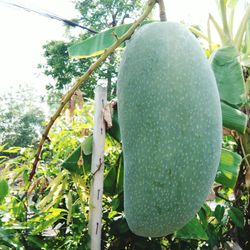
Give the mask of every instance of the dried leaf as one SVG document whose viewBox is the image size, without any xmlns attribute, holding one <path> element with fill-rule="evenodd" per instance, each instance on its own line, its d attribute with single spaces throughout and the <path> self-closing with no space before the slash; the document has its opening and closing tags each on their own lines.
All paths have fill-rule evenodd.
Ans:
<svg viewBox="0 0 250 250">
<path fill-rule="evenodd" d="M 40 186 L 39 192 L 41 193 L 42 192 L 47 188 L 49 184 L 49 180 L 45 177 L 44 177 L 43 181 Z"/>
<path fill-rule="evenodd" d="M 67 123 L 68 121 L 68 124 L 71 120 L 70 116 L 70 112 L 69 108 L 66 108 L 65 111 L 65 117 Z"/>
<path fill-rule="evenodd" d="M 105 123 L 106 121 L 107 127 L 107 128 L 111 128 L 112 126 L 112 120 L 113 106 L 112 102 L 110 102 L 107 104 L 106 105 L 103 110 L 103 115 Z"/>
<path fill-rule="evenodd" d="M 90 129 L 89 128 L 85 128 L 83 129 L 82 129 L 80 133 L 81 137 L 84 137 L 89 136 L 90 132 Z"/>
<path fill-rule="evenodd" d="M 211 201 L 215 199 L 216 197 L 215 193 L 213 189 L 213 187 L 210 191 L 210 192 L 207 197 L 206 199 L 207 201 Z"/>
<path fill-rule="evenodd" d="M 230 135 L 232 135 L 232 131 L 229 129 L 224 127 L 223 130 L 223 135 L 227 136 L 226 135 L 232 136 Z"/>
<path fill-rule="evenodd" d="M 76 90 L 75 94 L 76 98 L 76 102 L 80 110 L 81 109 L 82 109 L 84 102 L 83 98 L 83 94 L 79 88 L 78 90 Z"/>
<path fill-rule="evenodd" d="M 33 184 L 34 185 L 31 185 L 27 192 L 27 196 L 30 196 L 34 190 L 40 183 L 42 177 L 38 178 Z"/>
<path fill-rule="evenodd" d="M 77 166 L 79 167 L 83 166 L 84 162 L 82 151 L 81 149 L 81 152 L 79 160 L 77 162 Z"/>
<path fill-rule="evenodd" d="M 74 115 L 75 105 L 75 95 L 73 95 L 69 101 L 69 116 L 71 122 L 72 120 Z"/>
<path fill-rule="evenodd" d="M 249 190 L 250 188 L 250 169 L 249 166 L 246 172 L 245 179 L 246 186 Z"/>
<path fill-rule="evenodd" d="M 74 113 L 77 105 L 79 109 L 82 109 L 84 101 L 83 100 L 83 96 L 82 92 L 79 89 L 75 91 L 75 92 L 72 96 L 68 102 L 68 106 L 65 111 L 65 115 L 66 119 L 67 122 L 71 122 L 74 116 Z"/>
</svg>

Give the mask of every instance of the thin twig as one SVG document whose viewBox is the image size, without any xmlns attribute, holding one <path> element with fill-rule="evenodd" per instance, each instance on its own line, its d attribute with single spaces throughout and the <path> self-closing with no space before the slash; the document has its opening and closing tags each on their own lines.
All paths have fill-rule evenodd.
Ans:
<svg viewBox="0 0 250 250">
<path fill-rule="evenodd" d="M 227 202 L 232 203 L 232 201 L 231 201 L 217 192 L 215 192 L 215 195 L 219 198 L 226 201 Z"/>
<path fill-rule="evenodd" d="M 64 107 L 71 97 L 80 86 L 84 83 L 85 83 L 94 70 L 100 66 L 110 54 L 114 52 L 116 48 L 120 46 L 125 40 L 129 39 L 134 32 L 135 30 L 143 21 L 149 14 L 153 8 L 156 2 L 156 0 L 149 0 L 146 7 L 144 12 L 133 24 L 127 32 L 117 39 L 115 43 L 111 46 L 105 50 L 105 51 L 99 58 L 99 59 L 90 66 L 86 73 L 79 78 L 78 79 L 73 86 L 65 95 L 63 98 L 59 107 L 50 120 L 46 127 L 42 137 L 39 143 L 33 164 L 31 172 L 29 178 L 30 182 L 32 180 L 35 174 L 38 162 L 39 162 L 44 142 L 48 136 L 50 130 L 56 120 L 60 115 Z"/>
</svg>

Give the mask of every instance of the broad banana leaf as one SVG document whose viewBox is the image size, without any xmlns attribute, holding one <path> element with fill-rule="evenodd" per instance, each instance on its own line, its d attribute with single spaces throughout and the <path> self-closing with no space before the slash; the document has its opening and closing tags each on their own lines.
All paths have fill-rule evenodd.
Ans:
<svg viewBox="0 0 250 250">
<path fill-rule="evenodd" d="M 112 120 L 112 127 L 106 131 L 108 132 L 106 133 L 110 133 L 108 134 L 119 142 L 121 141 L 121 138 L 119 125 L 118 116 L 118 111 L 116 107 L 113 111 Z"/>
<path fill-rule="evenodd" d="M 61 165 L 62 167 L 66 169 L 70 172 L 75 174 L 79 174 L 80 175 L 87 171 L 88 172 L 90 172 L 91 167 L 92 147 L 93 138 L 92 135 L 88 137 L 87 137 L 81 145 L 75 149 L 72 153 Z"/>
<path fill-rule="evenodd" d="M 225 149 L 222 149 L 221 157 L 219 167 L 216 176 L 215 180 L 216 182 L 221 184 L 225 187 L 231 188 L 233 189 L 235 185 L 237 180 L 239 167 L 241 163 L 242 159 L 240 155 L 238 154 Z"/>
<path fill-rule="evenodd" d="M 68 52 L 69 52 L 69 56 L 73 58 L 87 58 L 96 56 L 100 55 L 116 41 L 116 39 L 113 33 L 114 33 L 119 37 L 126 33 L 133 23 L 129 23 L 131 24 L 126 24 L 118 26 L 115 27 L 102 32 L 76 44 L 69 47 Z M 146 24 L 153 21 L 143 21 L 142 25 Z M 124 46 L 124 42 L 123 44 L 120 46 Z"/>
<path fill-rule="evenodd" d="M 243 75 L 240 63 L 238 59 L 238 53 L 235 47 L 229 46 L 227 47 L 223 47 L 216 50 L 211 56 L 211 63 L 216 79 L 220 95 L 221 100 L 230 104 L 235 105 L 239 105 L 244 102 L 244 94 L 245 92 Z"/>
<path fill-rule="evenodd" d="M 221 103 L 222 112 L 223 122 L 223 126 L 232 130 L 234 130 L 244 135 L 247 125 L 248 118 L 247 115 L 240 111 L 222 102 Z"/>
</svg>

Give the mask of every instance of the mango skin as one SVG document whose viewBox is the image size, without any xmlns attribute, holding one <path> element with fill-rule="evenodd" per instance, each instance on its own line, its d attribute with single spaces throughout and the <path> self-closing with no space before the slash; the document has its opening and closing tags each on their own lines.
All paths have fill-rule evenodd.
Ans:
<svg viewBox="0 0 250 250">
<path fill-rule="evenodd" d="M 220 158 L 222 135 L 222 123 L 220 101 L 215 78 L 210 66 L 196 38 L 182 25 L 170 22 L 158 22 L 145 25 L 134 34 L 128 43 L 122 58 L 118 78 L 118 111 L 124 157 L 124 198 L 125 216 L 130 229 L 139 236 L 161 237 L 170 234 L 184 226 L 188 221 L 192 219 L 203 204 L 214 181 Z"/>
</svg>

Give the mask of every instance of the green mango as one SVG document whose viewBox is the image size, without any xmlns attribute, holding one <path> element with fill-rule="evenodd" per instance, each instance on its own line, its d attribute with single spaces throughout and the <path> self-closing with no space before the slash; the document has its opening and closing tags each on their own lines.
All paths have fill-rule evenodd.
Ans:
<svg viewBox="0 0 250 250">
<path fill-rule="evenodd" d="M 214 181 L 220 158 L 222 135 L 222 122 L 220 100 L 214 74 L 197 40 L 183 25 L 171 22 L 158 22 L 145 25 L 136 32 L 129 41 L 122 57 L 118 78 L 118 114 L 124 158 L 124 202 L 125 216 L 130 229 L 137 235 L 148 237 L 158 237 L 168 235 L 181 228 L 193 218 L 204 202 Z"/>
</svg>

